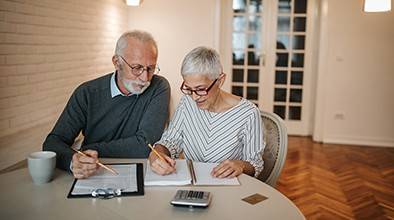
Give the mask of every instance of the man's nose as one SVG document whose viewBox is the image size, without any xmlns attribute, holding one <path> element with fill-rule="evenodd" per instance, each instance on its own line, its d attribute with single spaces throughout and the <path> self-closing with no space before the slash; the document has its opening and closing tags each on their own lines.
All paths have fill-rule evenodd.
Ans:
<svg viewBox="0 0 394 220">
<path fill-rule="evenodd" d="M 144 69 L 140 76 L 139 75 L 139 79 L 145 82 L 149 80 L 149 74 L 147 70 L 148 69 Z"/>
</svg>

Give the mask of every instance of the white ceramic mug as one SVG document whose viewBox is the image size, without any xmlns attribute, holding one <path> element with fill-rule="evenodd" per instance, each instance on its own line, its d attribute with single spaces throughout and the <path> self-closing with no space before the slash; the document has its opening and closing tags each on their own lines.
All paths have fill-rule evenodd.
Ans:
<svg viewBox="0 0 394 220">
<path fill-rule="evenodd" d="M 28 155 L 28 169 L 34 183 L 39 184 L 47 183 L 47 182 L 51 181 L 52 178 L 55 170 L 56 162 L 56 153 L 51 151 L 37 151 L 39 152 L 34 152 Z"/>
</svg>

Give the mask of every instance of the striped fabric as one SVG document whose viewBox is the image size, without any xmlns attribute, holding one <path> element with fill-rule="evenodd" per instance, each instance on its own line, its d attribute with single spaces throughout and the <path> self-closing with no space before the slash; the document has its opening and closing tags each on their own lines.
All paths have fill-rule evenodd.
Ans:
<svg viewBox="0 0 394 220">
<path fill-rule="evenodd" d="M 173 117 L 168 127 L 163 134 L 160 141 L 156 143 L 166 146 L 169 150 L 173 158 L 178 158 L 180 153 L 183 151 L 186 158 L 194 161 L 205 162 L 220 162 L 227 159 L 234 160 L 243 160 L 249 162 L 255 169 L 256 178 L 263 168 L 262 153 L 264 149 L 263 136 L 263 128 L 259 110 L 254 104 L 244 98 L 234 107 L 224 112 L 218 113 L 210 112 L 205 110 L 199 109 L 191 97 L 186 95 L 182 97 Z"/>
</svg>

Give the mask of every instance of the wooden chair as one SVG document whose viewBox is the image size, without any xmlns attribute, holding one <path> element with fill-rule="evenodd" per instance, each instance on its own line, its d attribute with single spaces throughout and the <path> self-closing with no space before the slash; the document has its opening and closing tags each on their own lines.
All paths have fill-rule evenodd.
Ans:
<svg viewBox="0 0 394 220">
<path fill-rule="evenodd" d="M 276 182 L 279 177 L 285 162 L 287 151 L 287 130 L 285 125 L 283 121 L 279 116 L 274 113 L 267 112 L 261 111 L 261 115 L 264 126 L 264 141 L 266 145 L 264 151 L 263 156 L 264 164 L 264 168 L 258 177 L 258 179 L 274 187 L 276 186 Z"/>
</svg>

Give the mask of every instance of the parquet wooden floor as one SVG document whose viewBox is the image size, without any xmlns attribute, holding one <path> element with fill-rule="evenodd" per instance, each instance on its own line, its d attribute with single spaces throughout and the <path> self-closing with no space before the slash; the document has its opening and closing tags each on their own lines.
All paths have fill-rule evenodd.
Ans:
<svg viewBox="0 0 394 220">
<path fill-rule="evenodd" d="M 315 143 L 308 137 L 289 137 L 288 151 L 287 158 L 285 165 L 276 187 L 279 190 L 297 205 L 307 219 L 394 219 L 394 148 L 371 147 Z"/>
</svg>

